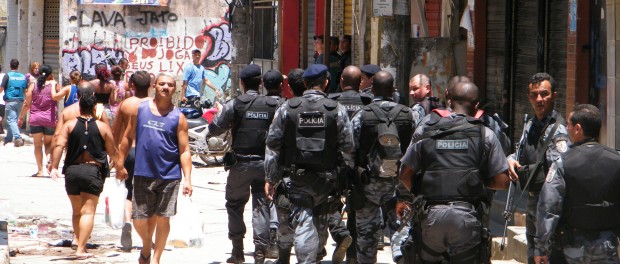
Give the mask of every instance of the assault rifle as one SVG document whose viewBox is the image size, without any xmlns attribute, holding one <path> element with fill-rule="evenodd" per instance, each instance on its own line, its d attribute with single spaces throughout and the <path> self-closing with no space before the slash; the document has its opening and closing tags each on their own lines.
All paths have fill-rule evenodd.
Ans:
<svg viewBox="0 0 620 264">
<path fill-rule="evenodd" d="M 514 193 L 515 193 L 514 189 L 516 188 L 516 183 L 511 180 L 507 194 L 505 209 L 503 215 L 505 222 L 502 239 L 500 243 L 500 251 L 503 251 L 505 247 L 505 243 L 507 232 L 508 225 L 510 220 L 513 216 L 514 212 L 513 205 Z M 526 132 L 523 132 L 518 144 L 515 154 L 515 158 L 518 160 L 521 155 L 522 149 L 526 139 Z M 524 116 L 524 126 L 527 121 L 528 117 L 527 113 Z"/>
</svg>

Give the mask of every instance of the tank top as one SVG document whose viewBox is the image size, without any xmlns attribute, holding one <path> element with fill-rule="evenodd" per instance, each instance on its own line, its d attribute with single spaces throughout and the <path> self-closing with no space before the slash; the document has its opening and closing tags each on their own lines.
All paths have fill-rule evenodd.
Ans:
<svg viewBox="0 0 620 264">
<path fill-rule="evenodd" d="M 77 160 L 84 151 L 87 151 L 92 159 L 102 164 L 102 175 L 107 176 L 109 169 L 107 158 L 107 153 L 105 149 L 105 143 L 96 124 L 96 120 L 94 118 L 86 119 L 82 117 L 78 117 L 74 128 L 70 133 L 67 144 L 67 149 L 63 171 L 65 174 L 66 169 Z"/>
<path fill-rule="evenodd" d="M 126 98 L 125 97 L 125 93 L 126 91 L 124 87 L 125 82 L 123 81 L 114 81 L 115 83 L 116 88 L 114 92 L 116 93 L 116 100 L 110 104 L 110 108 L 112 112 L 116 115 L 121 101 Z"/>
<path fill-rule="evenodd" d="M 109 103 L 109 99 L 111 94 L 109 93 L 95 93 L 96 102 L 101 104 L 108 105 Z"/>
<path fill-rule="evenodd" d="M 71 90 L 69 94 L 66 98 L 64 102 L 64 106 L 65 108 L 73 104 L 78 102 L 78 98 L 77 95 L 78 89 L 76 85 L 72 84 L 71 86 Z"/>
<path fill-rule="evenodd" d="M 134 175 L 138 176 L 168 180 L 181 179 L 181 174 L 180 159 L 177 134 L 177 129 L 181 112 L 176 107 L 165 116 L 158 116 L 152 113 L 149 106 L 152 100 L 147 100 L 139 104 L 136 127 L 136 150 Z"/>
<path fill-rule="evenodd" d="M 30 117 L 29 122 L 31 126 L 55 127 L 57 119 L 57 106 L 56 102 L 52 99 L 51 90 L 55 86 L 56 82 L 49 82 L 44 85 L 43 89 L 39 90 L 38 84 L 35 84 L 35 87 L 32 92 L 32 103 L 30 109 Z"/>
</svg>

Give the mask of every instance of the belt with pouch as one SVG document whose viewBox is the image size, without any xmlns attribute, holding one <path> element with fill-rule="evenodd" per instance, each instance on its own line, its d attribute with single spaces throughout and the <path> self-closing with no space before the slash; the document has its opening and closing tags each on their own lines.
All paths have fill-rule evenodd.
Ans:
<svg viewBox="0 0 620 264">
<path fill-rule="evenodd" d="M 462 201 L 442 202 L 440 202 L 436 203 L 431 201 L 427 201 L 427 205 L 426 203 L 427 208 L 442 208 L 440 209 L 449 208 L 453 208 L 471 210 L 477 210 L 477 206 L 471 203 Z"/>
</svg>

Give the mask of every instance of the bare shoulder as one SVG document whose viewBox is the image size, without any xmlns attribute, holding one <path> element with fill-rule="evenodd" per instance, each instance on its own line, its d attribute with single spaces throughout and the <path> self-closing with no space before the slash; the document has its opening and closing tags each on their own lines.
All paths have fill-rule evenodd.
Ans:
<svg viewBox="0 0 620 264">
<path fill-rule="evenodd" d="M 96 123 L 97 127 L 99 130 L 101 134 L 110 133 L 111 131 L 109 124 L 106 122 L 101 121 L 96 119 Z"/>
<path fill-rule="evenodd" d="M 134 96 L 132 97 L 126 98 L 122 103 L 120 108 L 120 112 L 127 115 L 133 115 L 137 114 L 137 111 L 141 102 L 151 99 L 149 97 L 141 98 L 139 98 Z"/>
<path fill-rule="evenodd" d="M 75 119 L 80 115 L 79 110 L 79 104 L 76 103 L 69 106 L 62 111 L 62 115 L 63 119 L 65 122 Z"/>
</svg>

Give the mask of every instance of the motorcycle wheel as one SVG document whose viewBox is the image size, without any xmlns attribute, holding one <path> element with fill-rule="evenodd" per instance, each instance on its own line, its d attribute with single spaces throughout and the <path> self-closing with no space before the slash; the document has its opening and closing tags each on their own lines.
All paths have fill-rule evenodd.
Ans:
<svg viewBox="0 0 620 264">
<path fill-rule="evenodd" d="M 199 155 L 200 159 L 207 165 L 215 164 L 216 165 L 221 165 L 222 161 L 223 163 L 223 159 L 219 161 L 217 156 L 211 156 L 214 158 L 215 162 L 213 164 L 213 162 L 209 160 L 209 155 Z"/>
</svg>

